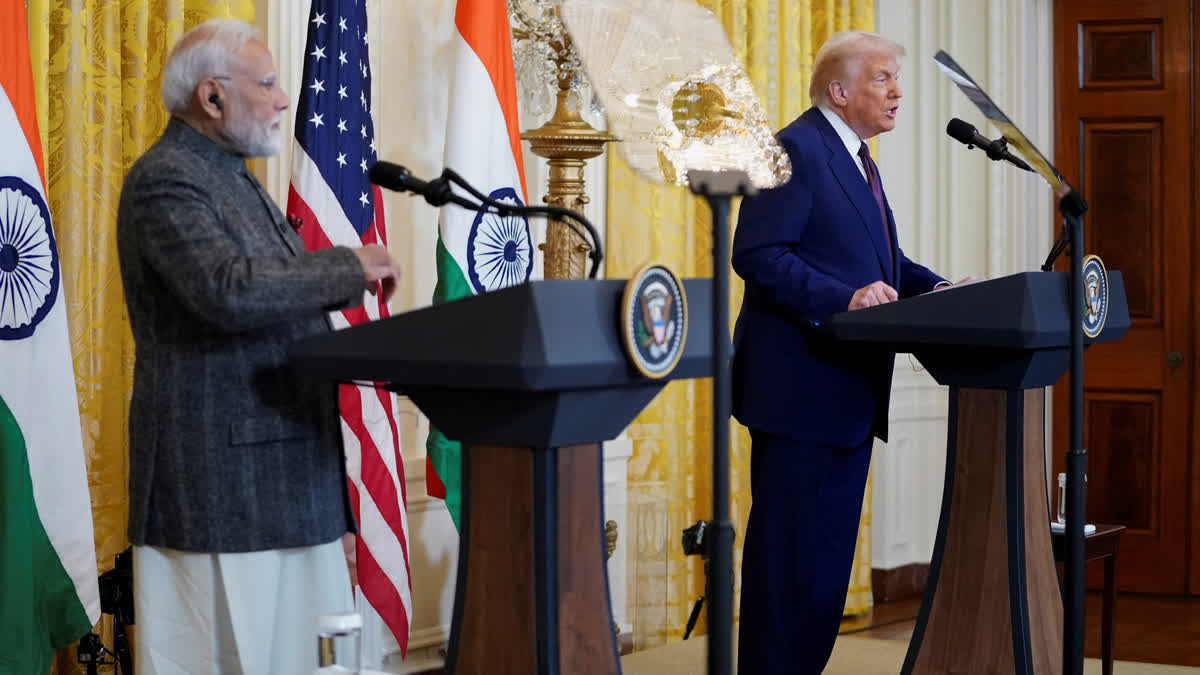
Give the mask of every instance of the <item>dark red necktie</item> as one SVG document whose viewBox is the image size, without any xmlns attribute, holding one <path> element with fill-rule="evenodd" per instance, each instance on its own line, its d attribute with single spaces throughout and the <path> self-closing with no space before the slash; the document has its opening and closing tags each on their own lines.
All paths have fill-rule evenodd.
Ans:
<svg viewBox="0 0 1200 675">
<path fill-rule="evenodd" d="M 878 206 L 883 227 L 883 238 L 888 251 L 889 265 L 894 266 L 894 262 L 888 224 L 888 220 L 881 183 L 877 167 L 870 156 L 868 147 L 865 142 L 861 142 L 858 155 L 861 160 L 865 170 L 868 184 Z"/>
</svg>

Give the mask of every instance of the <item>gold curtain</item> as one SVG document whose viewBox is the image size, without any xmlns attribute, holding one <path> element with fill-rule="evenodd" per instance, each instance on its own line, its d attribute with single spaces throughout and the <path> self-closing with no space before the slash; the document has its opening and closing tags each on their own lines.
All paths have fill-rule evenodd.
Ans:
<svg viewBox="0 0 1200 675">
<path fill-rule="evenodd" d="M 635 447 L 628 471 L 631 494 L 648 491 L 666 503 L 666 615 L 657 636 L 647 644 L 682 637 L 693 601 L 704 593 L 703 569 L 699 559 L 685 557 L 677 541 L 681 529 L 711 514 L 711 381 L 683 380 L 671 383 L 627 430 Z M 736 57 L 749 74 L 775 130 L 783 127 L 809 107 L 808 86 L 815 52 L 832 32 L 851 29 L 874 30 L 874 0 L 697 0 L 722 20 Z M 609 162 L 606 275 L 610 278 L 627 278 L 636 267 L 647 260 L 665 263 L 682 277 L 711 277 L 711 215 L 705 204 L 682 188 L 658 186 L 640 178 L 612 151 Z M 735 585 L 739 590 L 742 539 L 750 505 L 749 472 L 750 441 L 746 429 L 734 423 L 731 441 L 731 516 L 738 534 L 734 554 Z M 870 485 L 869 481 L 845 613 L 858 614 L 870 607 Z M 743 290 L 741 280 L 731 273 L 731 317 L 736 317 Z M 638 560 L 639 570 L 654 564 Z"/>
<path fill-rule="evenodd" d="M 120 190 L 127 168 L 159 136 L 168 119 L 159 97 L 160 72 L 171 47 L 185 30 L 209 18 L 231 16 L 254 21 L 254 0 L 27 0 L 33 71 L 38 98 L 38 119 L 46 162 L 49 205 L 54 221 L 60 253 L 95 530 L 98 568 L 104 572 L 113 566 L 114 556 L 126 547 L 128 401 L 132 381 L 133 345 L 125 310 L 115 242 L 115 219 Z M 56 658 L 56 673 L 83 673 L 75 661 L 75 648 L 66 648 Z M 112 647 L 110 616 L 105 615 L 100 628 L 105 644 Z"/>
</svg>

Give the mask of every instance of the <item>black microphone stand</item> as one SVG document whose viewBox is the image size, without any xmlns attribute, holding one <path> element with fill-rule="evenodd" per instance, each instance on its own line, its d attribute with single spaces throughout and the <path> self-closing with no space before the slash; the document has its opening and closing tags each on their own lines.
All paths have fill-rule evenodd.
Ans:
<svg viewBox="0 0 1200 675">
<path fill-rule="evenodd" d="M 713 504 L 711 564 L 712 587 L 708 592 L 708 639 L 707 672 L 711 675 L 726 675 L 732 671 L 732 610 L 733 586 L 732 554 L 734 531 L 729 514 L 729 421 L 731 414 L 731 391 L 729 380 L 731 349 L 729 334 L 729 282 L 730 248 L 728 221 L 731 199 L 735 196 L 753 196 L 756 192 L 745 172 L 732 171 L 718 172 L 693 170 L 688 172 L 688 182 L 692 192 L 706 199 L 712 212 L 713 270 L 712 306 L 713 430 Z"/>
<path fill-rule="evenodd" d="M 1073 188 L 1059 199 L 1058 208 L 1063 217 L 1063 227 L 1041 269 L 1050 272 L 1056 260 L 1066 248 L 1070 249 L 1069 278 L 1069 425 L 1068 448 L 1066 457 L 1065 552 L 1064 568 L 1065 578 L 1063 595 L 1064 613 L 1062 672 L 1066 675 L 1082 675 L 1085 612 L 1084 577 L 1084 535 L 1086 503 L 1086 474 L 1087 454 L 1083 444 L 1083 337 L 1084 293 L 1082 274 L 1084 253 L 1083 216 L 1089 205 Z M 991 160 L 1004 159 L 1002 151 L 1006 146 L 1006 139 L 1000 138 L 986 153 Z"/>
<path fill-rule="evenodd" d="M 476 189 L 452 169 L 444 168 L 440 176 L 428 182 L 422 190 L 412 190 L 424 197 L 427 203 L 436 207 L 452 204 L 471 211 L 495 214 L 503 218 L 511 215 L 526 216 L 542 216 L 562 222 L 582 238 L 591 240 L 592 248 L 588 255 L 591 260 L 588 278 L 596 278 L 599 266 L 603 258 L 602 245 L 597 231 L 591 223 L 580 214 L 572 210 L 553 206 L 535 206 L 508 204 L 492 199 Z M 454 193 L 451 183 L 460 186 L 475 198 L 476 202 Z M 583 227 L 589 235 L 585 237 L 579 226 Z"/>
<path fill-rule="evenodd" d="M 1083 444 L 1083 312 L 1084 293 L 1082 274 L 1084 252 L 1083 215 L 1089 207 L 1079 194 L 1072 190 L 1061 198 L 1058 205 L 1064 219 L 1063 232 L 1046 263 L 1050 267 L 1065 245 L 1070 249 L 1069 297 L 1070 309 L 1070 413 L 1068 447 L 1066 458 L 1066 495 L 1064 625 L 1063 675 L 1082 675 L 1085 610 L 1084 579 L 1084 536 L 1086 501 L 1086 486 L 1085 482 L 1087 454 Z"/>
</svg>

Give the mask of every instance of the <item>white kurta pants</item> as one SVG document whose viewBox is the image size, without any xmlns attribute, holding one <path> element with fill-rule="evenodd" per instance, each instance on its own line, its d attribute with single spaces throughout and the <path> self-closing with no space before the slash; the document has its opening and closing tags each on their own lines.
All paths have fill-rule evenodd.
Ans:
<svg viewBox="0 0 1200 675">
<path fill-rule="evenodd" d="M 133 547 L 135 622 L 135 670 L 140 675 L 310 675 L 316 667 L 316 619 L 321 614 L 353 611 L 353 601 L 346 561 L 340 539 L 312 547 L 245 553 L 205 554 L 142 546 Z"/>
</svg>

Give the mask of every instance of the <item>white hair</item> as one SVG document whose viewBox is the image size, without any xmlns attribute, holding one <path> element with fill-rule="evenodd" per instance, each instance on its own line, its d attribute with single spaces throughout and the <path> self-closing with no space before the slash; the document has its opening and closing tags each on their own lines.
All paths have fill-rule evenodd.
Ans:
<svg viewBox="0 0 1200 675">
<path fill-rule="evenodd" d="M 905 55 L 904 47 L 893 41 L 877 34 L 865 31 L 844 31 L 833 34 L 821 47 L 814 60 L 813 73 L 810 85 L 810 99 L 814 105 L 829 104 L 828 86 L 835 80 L 847 77 L 850 65 L 866 54 L 875 53 L 884 53 L 898 59 Z"/>
<path fill-rule="evenodd" d="M 191 107 L 191 100 L 198 84 L 205 78 L 228 75 L 229 60 L 251 39 L 262 39 L 260 30 L 244 21 L 236 19 L 212 19 L 200 24 L 183 35 L 174 47 L 168 58 L 162 74 L 161 94 L 163 103 L 169 112 L 177 114 L 185 113 Z"/>
</svg>

